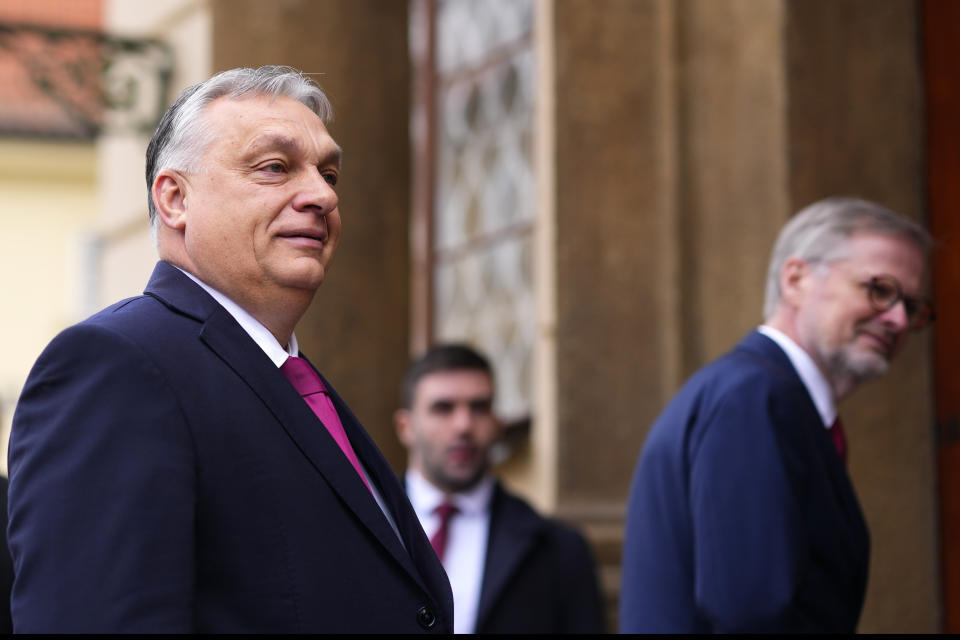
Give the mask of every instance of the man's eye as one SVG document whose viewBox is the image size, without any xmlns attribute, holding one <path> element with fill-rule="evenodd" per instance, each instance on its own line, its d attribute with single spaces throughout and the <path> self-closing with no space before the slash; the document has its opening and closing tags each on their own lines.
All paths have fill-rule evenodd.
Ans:
<svg viewBox="0 0 960 640">
<path fill-rule="evenodd" d="M 470 402 L 470 408 L 472 414 L 479 415 L 484 415 L 492 413 L 492 402 L 488 400 L 481 400 L 479 401 Z"/>
<path fill-rule="evenodd" d="M 874 286 L 875 295 L 881 300 L 887 302 L 892 300 L 897 297 L 897 293 L 896 289 L 888 285 L 882 284 L 878 284 Z"/>
<path fill-rule="evenodd" d="M 325 181 L 332 186 L 336 185 L 338 181 L 338 175 L 333 172 L 327 172 L 322 174 Z"/>
<path fill-rule="evenodd" d="M 436 415 L 448 415 L 453 412 L 454 408 L 454 404 L 446 402 L 435 402 L 431 407 L 431 412 Z"/>
<path fill-rule="evenodd" d="M 271 163 L 271 164 L 264 166 L 262 170 L 273 173 L 279 173 L 283 172 L 285 168 L 284 168 L 283 164 L 279 163 Z"/>
</svg>

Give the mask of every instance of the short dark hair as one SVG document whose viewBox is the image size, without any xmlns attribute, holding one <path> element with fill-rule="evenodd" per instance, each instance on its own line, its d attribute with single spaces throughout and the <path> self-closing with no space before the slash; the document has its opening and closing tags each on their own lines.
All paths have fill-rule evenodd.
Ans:
<svg viewBox="0 0 960 640">
<path fill-rule="evenodd" d="M 409 410 L 412 406 L 416 388 L 422 378 L 430 374 L 444 371 L 475 370 L 484 372 L 493 380 L 493 372 L 489 360 L 467 344 L 459 343 L 444 343 L 433 346 L 420 356 L 411 362 L 404 377 L 401 393 L 401 402 L 403 407 Z"/>
</svg>

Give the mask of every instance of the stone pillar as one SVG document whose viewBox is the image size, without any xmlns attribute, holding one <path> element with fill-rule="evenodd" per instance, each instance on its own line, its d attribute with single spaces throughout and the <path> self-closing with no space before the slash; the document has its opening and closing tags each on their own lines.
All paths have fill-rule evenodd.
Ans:
<svg viewBox="0 0 960 640">
<path fill-rule="evenodd" d="M 791 0 L 786 3 L 787 70 L 789 99 L 789 150 L 791 210 L 830 194 L 851 195 L 875 200 L 923 223 L 926 218 L 925 150 L 919 3 L 909 0 L 874 2 L 870 0 Z M 864 387 L 841 406 L 850 446 L 850 471 L 871 531 L 871 563 L 867 599 L 859 630 L 865 633 L 938 633 L 940 620 L 937 493 L 930 336 L 928 332 L 912 337 L 885 377 Z"/>
<path fill-rule="evenodd" d="M 585 524 L 599 553 L 612 608 L 616 606 L 622 514 L 631 474 L 650 424 L 688 375 L 729 348 L 760 321 L 766 267 L 772 242 L 783 223 L 804 204 L 834 193 L 872 198 L 921 219 L 923 215 L 922 124 L 916 1 L 877 3 L 866 0 L 723 0 L 556 0 L 553 13 L 556 62 L 556 213 L 557 349 L 556 502 L 558 514 Z M 871 577 L 861 632 L 935 631 L 939 628 L 929 345 L 923 337 L 912 344 L 884 380 L 862 390 L 843 410 L 852 449 L 851 472 L 873 534 Z"/>
<path fill-rule="evenodd" d="M 328 130 L 344 150 L 342 179 L 338 186 L 343 224 L 342 241 L 324 284 L 296 331 L 302 348 L 345 398 L 395 468 L 400 469 L 406 457 L 392 429 L 391 416 L 398 403 L 400 379 L 407 363 L 409 327 L 409 254 L 408 233 L 410 197 L 408 124 L 410 79 L 407 42 L 407 3 L 375 0 L 278 0 L 267 3 L 244 0 L 214 0 L 214 68 L 220 70 L 240 66 L 285 64 L 313 74 L 333 102 L 335 118 Z"/>
<path fill-rule="evenodd" d="M 676 8 L 671 1 L 593 0 L 558 0 L 554 5 L 555 68 L 556 294 L 557 459 L 554 464 L 557 514 L 584 526 L 594 544 L 610 615 L 610 631 L 615 630 L 623 513 L 632 471 L 647 429 L 679 377 L 681 248 L 679 242 L 677 80 L 674 65 Z"/>
</svg>

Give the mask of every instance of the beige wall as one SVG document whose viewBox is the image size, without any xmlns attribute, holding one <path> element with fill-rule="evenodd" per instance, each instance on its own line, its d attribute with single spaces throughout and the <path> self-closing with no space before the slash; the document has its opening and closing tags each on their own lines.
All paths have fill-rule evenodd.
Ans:
<svg viewBox="0 0 960 640">
<path fill-rule="evenodd" d="M 145 179 L 145 153 L 150 135 L 144 134 L 107 132 L 98 139 L 99 189 L 102 200 L 98 230 L 98 238 L 102 249 L 98 260 L 96 277 L 98 285 L 95 296 L 97 306 L 104 306 L 116 300 L 141 293 L 158 258 L 150 236 L 147 212 L 147 189 Z M 205 79 L 211 75 L 211 21 L 209 3 L 205 0 L 160 0 L 149 2 L 134 0 L 104 0 L 104 30 L 123 37 L 156 39 L 167 43 L 173 51 L 173 67 L 166 105 L 185 87 Z"/>
<path fill-rule="evenodd" d="M 0 287 L 4 302 L 0 320 L 0 334 L 5 335 L 3 356 L 0 360 L 0 469 L 6 475 L 6 446 L 15 403 L 32 365 L 48 342 L 61 330 L 82 317 L 85 310 L 83 268 L 87 245 L 99 211 L 95 149 L 91 143 L 0 140 Z"/>
<path fill-rule="evenodd" d="M 856 0 L 603 0 L 601 12 L 592 0 L 555 1 L 557 57 L 556 175 L 576 177 L 557 186 L 558 356 L 558 503 L 562 513 L 589 524 L 606 556 L 611 597 L 617 593 L 616 544 L 610 542 L 611 528 L 618 532 L 631 472 L 650 424 L 685 377 L 729 347 L 760 320 L 765 265 L 777 230 L 800 207 L 826 195 L 844 194 L 876 199 L 922 221 L 924 212 L 922 85 L 917 2 Z M 935 632 L 939 629 L 938 544 L 929 342 L 922 336 L 913 342 L 883 381 L 867 386 L 841 408 L 850 431 L 851 474 L 873 534 L 870 579 L 861 632 Z"/>
<path fill-rule="evenodd" d="M 40 140 L 0 140 L 0 214 L 3 218 L 0 239 L 0 275 L 6 310 L 0 317 L 0 332 L 12 338 L 5 342 L 0 368 L 0 470 L 6 471 L 6 445 L 16 399 L 34 361 L 49 341 L 62 329 L 117 299 L 140 293 L 157 257 L 147 230 L 144 170 L 144 154 L 148 140 L 146 136 L 107 133 L 93 142 L 48 142 Z M 172 81 L 174 91 L 209 76 L 209 13 L 206 0 L 167 0 L 145 3 L 134 0 L 104 0 L 103 29 L 117 36 L 164 39 L 174 48 L 175 64 Z"/>
</svg>

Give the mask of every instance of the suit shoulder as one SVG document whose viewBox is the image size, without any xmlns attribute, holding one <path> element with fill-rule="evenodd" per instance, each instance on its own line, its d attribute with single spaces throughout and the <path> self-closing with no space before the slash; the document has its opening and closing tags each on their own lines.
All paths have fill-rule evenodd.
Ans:
<svg viewBox="0 0 960 640">
<path fill-rule="evenodd" d="M 143 349 L 148 349 L 150 345 L 163 344 L 181 325 L 176 320 L 178 315 L 157 299 L 149 295 L 142 295 L 118 301 L 83 320 L 62 330 L 50 343 L 44 351 L 44 354 L 62 349 L 66 346 L 74 349 L 83 347 L 85 343 L 90 342 L 111 344 L 118 348 L 125 346 L 137 345 Z"/>
<path fill-rule="evenodd" d="M 116 303 L 87 318 L 60 331 L 46 347 L 41 357 L 60 352 L 65 349 L 72 350 L 76 349 L 87 350 L 84 346 L 92 343 L 114 342 L 121 343 L 129 341 L 129 330 L 136 326 L 137 322 L 128 316 L 126 320 L 119 319 L 116 313 L 122 313 L 122 309 L 132 304 L 136 304 L 136 298 L 130 298 Z"/>
<path fill-rule="evenodd" d="M 171 308 L 152 295 L 143 294 L 119 301 L 105 308 L 78 324 L 81 325 L 109 328 L 126 333 L 134 333 L 139 329 L 152 331 L 158 323 L 168 323 L 171 318 L 177 315 Z"/>
<path fill-rule="evenodd" d="M 81 382 L 95 371 L 102 373 L 111 370 L 123 372 L 127 382 L 134 377 L 145 375 L 154 379 L 164 368 L 161 363 L 172 358 L 171 342 L 183 334 L 169 313 L 160 312 L 162 305 L 148 296 L 140 296 L 118 302 L 78 323 L 65 328 L 46 345 L 34 362 L 23 391 L 52 391 L 70 381 Z M 31 395 L 26 393 L 21 402 Z"/>
<path fill-rule="evenodd" d="M 510 491 L 499 482 L 496 482 L 494 490 L 492 509 L 493 512 L 506 513 L 512 518 L 526 520 L 532 522 L 540 522 L 546 520 L 528 501 L 516 494 Z"/>
<path fill-rule="evenodd" d="M 805 387 L 788 361 L 782 362 L 765 354 L 739 346 L 698 369 L 683 385 L 668 405 L 663 413 L 672 413 L 680 409 L 699 414 L 704 407 L 716 406 L 726 402 L 746 402 L 765 403 L 771 398 L 793 398 L 797 393 L 806 394 Z"/>
<path fill-rule="evenodd" d="M 786 357 L 778 358 L 774 350 L 761 350 L 741 344 L 699 369 L 687 380 L 661 412 L 652 426 L 645 440 L 641 458 L 657 458 L 666 450 L 670 459 L 679 460 L 685 458 L 687 452 L 696 449 L 696 445 L 716 420 L 726 424 L 728 415 L 735 422 L 756 427 L 771 423 L 775 418 L 794 415 L 800 407 L 814 408 L 805 387 Z M 747 424 L 743 420 L 745 415 L 753 416 Z"/>
<path fill-rule="evenodd" d="M 540 535 L 550 538 L 567 546 L 573 545 L 587 547 L 586 540 L 582 533 L 572 525 L 564 521 L 541 514 L 526 500 L 498 485 L 499 496 L 495 498 L 501 501 L 498 511 L 506 518 L 511 519 L 515 524 L 519 522 L 536 531 Z"/>
<path fill-rule="evenodd" d="M 789 362 L 782 362 L 765 354 L 738 346 L 702 368 L 694 377 L 699 377 L 720 385 L 727 389 L 742 387 L 755 388 L 757 384 L 762 387 L 771 387 L 792 386 L 801 382 Z"/>
</svg>

